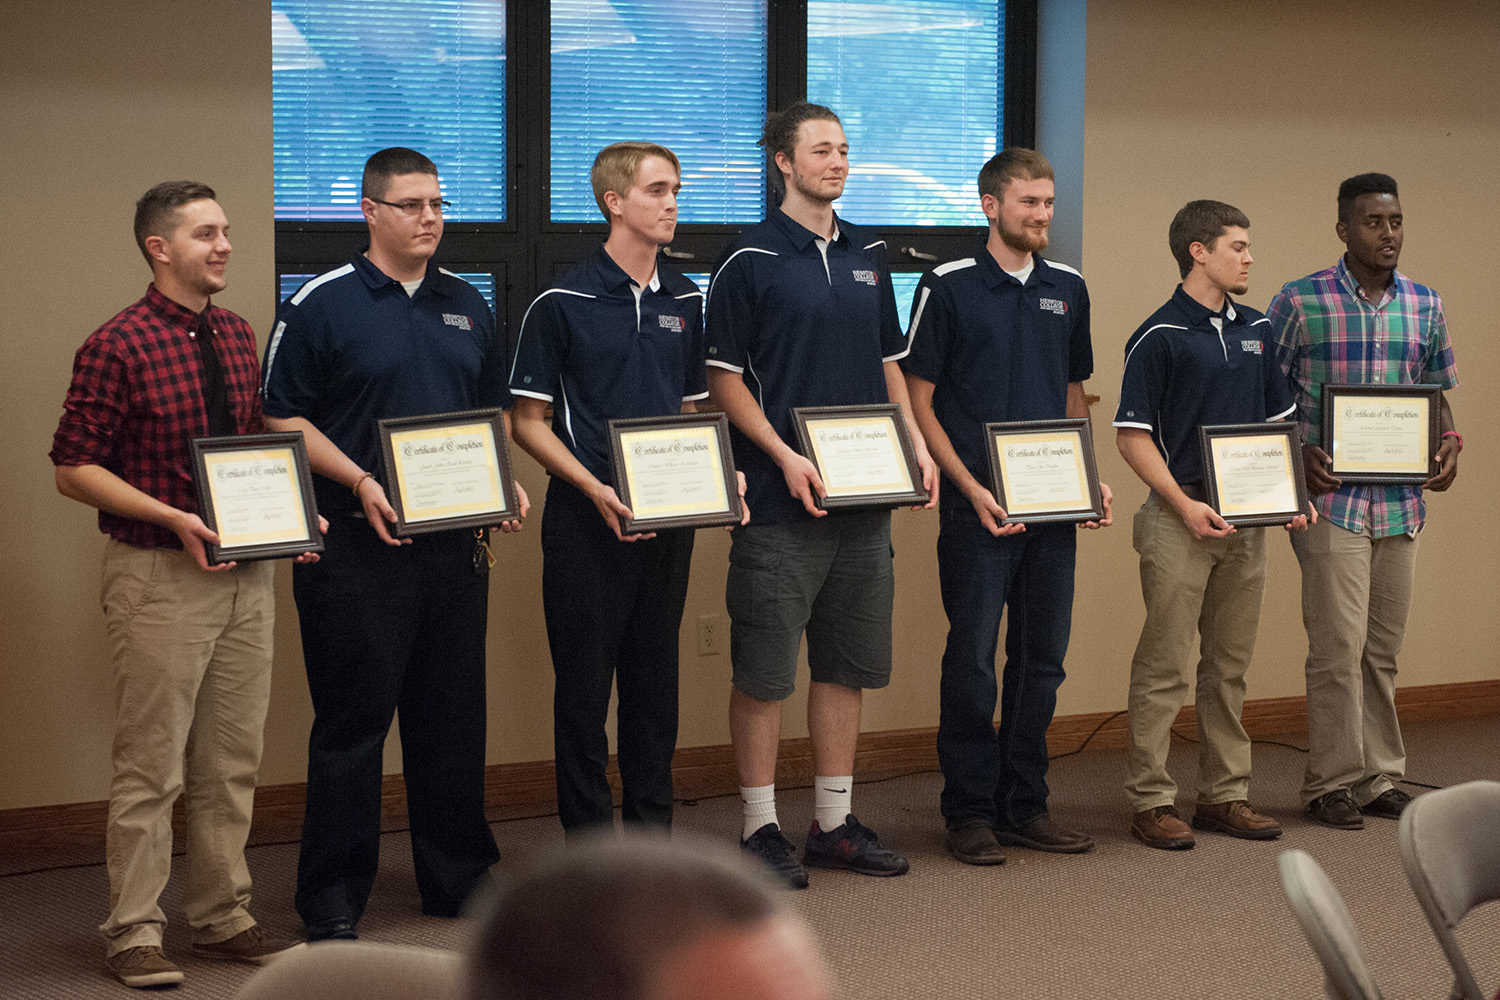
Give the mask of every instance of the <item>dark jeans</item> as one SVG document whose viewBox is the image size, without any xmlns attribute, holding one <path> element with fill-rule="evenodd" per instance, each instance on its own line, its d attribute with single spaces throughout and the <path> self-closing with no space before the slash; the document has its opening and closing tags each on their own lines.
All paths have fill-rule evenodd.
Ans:
<svg viewBox="0 0 1500 1000">
<path fill-rule="evenodd" d="M 320 563 L 294 567 L 294 590 L 315 717 L 309 742 L 307 799 L 298 869 L 297 910 L 307 924 L 335 918 L 360 919 L 378 866 L 383 743 L 398 710 L 412 849 L 424 913 L 455 915 L 476 883 L 499 857 L 483 808 L 485 747 L 485 640 L 488 579 L 472 570 L 473 532 L 461 530 L 417 536 L 410 546 L 386 547 L 362 520 L 337 519 L 325 539 L 326 550 Z"/>
<path fill-rule="evenodd" d="M 612 685 L 618 686 L 617 754 L 623 792 L 622 817 L 626 822 L 670 826 L 673 808 L 672 761 L 677 737 L 679 635 L 695 532 L 691 529 L 662 530 L 653 540 L 619 542 L 590 500 L 570 483 L 554 478 L 549 485 L 542 522 L 544 616 L 555 674 L 554 733 L 559 816 L 565 831 L 573 832 L 613 823 L 613 803 L 605 772 L 610 752 L 605 728 Z"/>
<path fill-rule="evenodd" d="M 1052 718 L 1070 632 L 1077 530 L 1072 524 L 1031 526 L 1019 535 L 993 538 L 979 523 L 969 504 L 942 506 L 938 558 L 942 599 L 950 626 L 942 663 L 940 721 L 937 747 L 944 780 L 940 807 L 950 829 L 978 819 L 999 827 L 1019 825 L 1047 811 L 1047 730 Z M 1007 608 L 1006 663 L 1000 688 L 1001 724 L 997 735 L 993 723 L 997 694 L 995 662 L 1000 621 Z"/>
</svg>

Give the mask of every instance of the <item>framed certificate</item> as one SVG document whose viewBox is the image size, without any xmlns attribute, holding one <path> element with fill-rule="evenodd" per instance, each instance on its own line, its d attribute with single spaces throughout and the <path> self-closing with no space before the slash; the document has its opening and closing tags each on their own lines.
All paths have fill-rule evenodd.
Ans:
<svg viewBox="0 0 1500 1000">
<path fill-rule="evenodd" d="M 198 438 L 192 441 L 196 487 L 202 521 L 219 536 L 219 544 L 206 546 L 209 564 L 295 556 L 324 549 L 305 444 L 301 431 L 285 433 Z"/>
<path fill-rule="evenodd" d="M 1086 418 L 1038 421 L 989 423 L 985 425 L 993 494 L 1007 515 L 1007 523 L 1081 522 L 1104 519 L 1104 510 L 1090 423 Z"/>
<path fill-rule="evenodd" d="M 1308 512 L 1308 497 L 1304 475 L 1300 436 L 1295 422 L 1279 421 L 1224 425 L 1206 425 L 1199 428 L 1207 503 L 1229 524 L 1242 527 L 1285 524 Z"/>
<path fill-rule="evenodd" d="M 1333 461 L 1328 474 L 1350 483 L 1419 484 L 1437 473 L 1436 455 L 1440 434 L 1441 387 L 1436 385 L 1326 384 L 1321 385 L 1322 445 Z"/>
<path fill-rule="evenodd" d="M 679 527 L 700 527 L 740 523 L 743 514 L 732 457 L 727 416 L 721 412 L 610 420 L 608 424 L 617 496 L 635 515 L 621 522 L 622 535 Z"/>
<path fill-rule="evenodd" d="M 377 423 L 385 474 L 384 483 L 388 498 L 398 517 L 391 534 L 400 537 L 449 529 L 491 526 L 520 517 L 501 409 L 484 409 L 416 417 L 380 419 Z"/>
<path fill-rule="evenodd" d="M 792 408 L 791 414 L 803 455 L 812 461 L 824 483 L 827 496 L 817 500 L 818 507 L 829 510 L 854 507 L 890 507 L 925 504 L 930 498 L 922 483 L 914 449 L 898 404 L 887 404 Z"/>
</svg>

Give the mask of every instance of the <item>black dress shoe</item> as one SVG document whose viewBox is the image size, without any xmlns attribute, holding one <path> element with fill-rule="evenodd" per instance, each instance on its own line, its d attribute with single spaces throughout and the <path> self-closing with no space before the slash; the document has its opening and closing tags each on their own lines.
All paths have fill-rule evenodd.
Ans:
<svg viewBox="0 0 1500 1000">
<path fill-rule="evenodd" d="M 1093 839 L 1085 834 L 1062 827 L 1045 812 L 1026 822 L 1015 826 L 996 829 L 995 834 L 999 843 L 1053 853 L 1081 853 L 1090 850 L 1094 843 Z"/>
<path fill-rule="evenodd" d="M 1349 792 L 1344 789 L 1337 789 L 1313 800 L 1305 807 L 1307 815 L 1320 824 L 1337 829 L 1362 829 L 1364 825 L 1363 819 Z"/>
<path fill-rule="evenodd" d="M 353 921 L 343 917 L 337 917 L 314 922 L 306 926 L 306 937 L 308 942 L 314 942 L 332 940 L 358 940 L 358 935 Z"/>
<path fill-rule="evenodd" d="M 1368 816 L 1396 820 L 1400 818 L 1405 808 L 1412 800 L 1412 796 L 1399 789 L 1392 787 L 1368 803 L 1359 807 L 1359 812 Z"/>
</svg>

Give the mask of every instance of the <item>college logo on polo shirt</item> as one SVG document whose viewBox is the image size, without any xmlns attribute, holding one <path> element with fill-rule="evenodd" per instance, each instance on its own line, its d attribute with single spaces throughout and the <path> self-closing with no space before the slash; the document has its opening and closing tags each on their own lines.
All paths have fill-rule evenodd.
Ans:
<svg viewBox="0 0 1500 1000">
<path fill-rule="evenodd" d="M 1065 300 L 1049 298 L 1039 298 L 1039 309 L 1050 312 L 1056 315 L 1063 316 L 1067 315 L 1067 303 Z"/>
<path fill-rule="evenodd" d="M 1260 340 L 1244 339 L 1241 342 L 1241 348 L 1244 353 L 1252 353 L 1260 356 L 1263 352 L 1263 342 Z"/>
<path fill-rule="evenodd" d="M 866 269 L 854 269 L 851 273 L 854 280 L 870 286 L 876 286 L 878 283 L 878 275 L 874 270 Z"/>
<path fill-rule="evenodd" d="M 473 326 L 471 318 L 467 315 L 443 313 L 442 316 L 443 322 L 447 325 L 459 328 L 468 331 L 472 330 Z"/>
<path fill-rule="evenodd" d="M 681 316 L 670 314 L 659 314 L 658 320 L 660 328 L 667 329 L 679 333 L 685 331 L 685 321 Z"/>
</svg>

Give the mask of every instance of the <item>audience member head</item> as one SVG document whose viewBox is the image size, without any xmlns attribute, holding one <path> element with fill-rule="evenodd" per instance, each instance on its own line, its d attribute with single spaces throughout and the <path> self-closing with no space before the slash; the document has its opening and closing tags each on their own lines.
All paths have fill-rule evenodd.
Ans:
<svg viewBox="0 0 1500 1000">
<path fill-rule="evenodd" d="M 825 1000 L 830 995 L 827 970 L 806 925 L 783 906 L 761 875 L 734 852 L 688 838 L 629 834 L 619 838 L 609 835 L 569 845 L 563 853 L 525 873 L 481 909 L 469 968 L 472 1000 L 751 1000 Z"/>
</svg>

